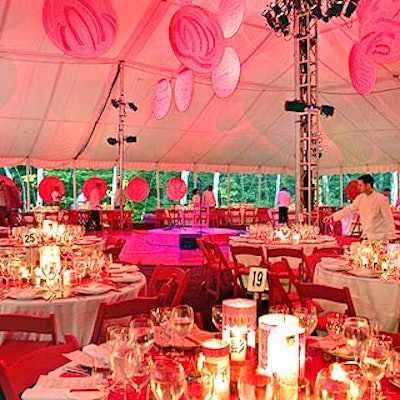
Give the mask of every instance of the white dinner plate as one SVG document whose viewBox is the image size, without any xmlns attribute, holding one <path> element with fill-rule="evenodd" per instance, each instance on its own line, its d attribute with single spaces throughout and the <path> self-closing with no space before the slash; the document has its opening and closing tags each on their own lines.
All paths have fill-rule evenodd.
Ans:
<svg viewBox="0 0 400 400">
<path fill-rule="evenodd" d="M 114 264 L 114 266 L 110 265 L 110 266 L 108 269 L 109 274 L 113 275 L 130 273 L 135 272 L 139 270 L 139 267 L 136 265 L 125 265 L 119 264 L 121 265 Z"/>
<path fill-rule="evenodd" d="M 12 299 L 19 300 L 31 300 L 36 299 L 43 298 L 43 290 L 33 289 L 29 288 L 25 289 L 17 288 L 13 288 L 7 293 L 7 297 Z"/>
<path fill-rule="evenodd" d="M 142 278 L 142 274 L 140 273 L 126 273 L 124 274 L 112 276 L 108 277 L 109 281 L 116 283 L 132 283 L 140 281 Z"/>
<path fill-rule="evenodd" d="M 321 262 L 321 264 L 320 264 L 323 269 L 331 271 L 342 271 L 346 270 L 346 267 L 344 263 L 343 264 L 335 263 Z"/>
<path fill-rule="evenodd" d="M 332 242 L 336 241 L 336 238 L 331 236 L 326 235 L 322 235 L 321 234 L 320 239 L 327 242 Z"/>
<path fill-rule="evenodd" d="M 355 269 L 351 270 L 347 270 L 347 274 L 348 273 L 352 275 L 360 277 L 373 278 L 378 278 L 380 275 L 381 274 L 377 271 L 366 269 Z"/>
<path fill-rule="evenodd" d="M 98 283 L 93 284 L 78 286 L 74 287 L 73 291 L 77 294 L 96 295 L 107 293 L 109 291 L 115 289 L 111 286 Z"/>
</svg>

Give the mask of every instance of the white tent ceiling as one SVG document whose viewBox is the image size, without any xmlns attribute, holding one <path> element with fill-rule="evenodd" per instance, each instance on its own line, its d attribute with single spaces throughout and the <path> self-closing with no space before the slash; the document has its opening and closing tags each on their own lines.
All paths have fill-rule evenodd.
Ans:
<svg viewBox="0 0 400 400">
<path fill-rule="evenodd" d="M 241 67 L 240 82 L 231 96 L 221 99 L 214 94 L 210 73 L 195 73 L 194 96 L 187 111 L 179 112 L 173 103 L 166 116 L 158 121 L 152 113 L 152 101 L 155 85 L 162 78 L 170 79 L 172 84 L 183 67 L 172 51 L 168 33 L 170 20 L 183 3 L 197 4 L 214 13 L 218 10 L 218 0 L 189 1 L 167 0 L 110 0 L 116 15 L 117 29 L 115 39 L 108 51 L 95 58 L 78 58 L 64 53 L 48 37 L 43 26 L 42 13 L 44 0 L 0 0 L 0 165 L 29 164 L 47 168 L 81 167 L 107 168 L 118 163 L 118 146 L 108 146 L 107 138 L 118 134 L 119 111 L 110 104 L 110 99 L 120 97 L 120 81 L 116 76 L 120 59 L 124 61 L 124 89 L 126 101 L 133 101 L 140 108 L 135 113 L 128 109 L 125 121 L 125 135 L 137 135 L 137 143 L 125 144 L 125 167 L 131 169 L 226 171 L 293 173 L 295 165 L 295 113 L 284 112 L 284 101 L 294 99 L 294 44 L 290 37 L 277 36 L 266 26 L 262 13 L 266 3 L 259 0 L 247 0 L 244 20 L 237 33 L 225 42 L 239 54 Z M 320 122 L 324 151 L 320 163 L 321 173 L 353 172 L 378 172 L 397 170 L 400 152 L 400 62 L 376 65 L 377 82 L 373 91 L 369 96 L 358 95 L 351 83 L 348 68 L 349 53 L 353 43 L 358 40 L 359 22 L 337 18 L 319 25 L 319 103 L 335 106 L 335 115 L 330 118 L 322 117 Z M 77 4 L 84 0 L 56 0 L 63 3 Z M 400 9 L 400 1 L 392 0 L 393 8 Z"/>
</svg>

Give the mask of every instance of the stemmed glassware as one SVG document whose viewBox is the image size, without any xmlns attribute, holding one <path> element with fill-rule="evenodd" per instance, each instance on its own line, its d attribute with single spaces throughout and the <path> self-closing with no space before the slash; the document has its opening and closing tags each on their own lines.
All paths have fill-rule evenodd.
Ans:
<svg viewBox="0 0 400 400">
<path fill-rule="evenodd" d="M 154 342 L 154 324 L 152 320 L 144 316 L 133 318 L 130 323 L 129 330 L 130 340 L 134 343 L 138 350 L 139 356 L 143 358 L 153 346 Z"/>
<path fill-rule="evenodd" d="M 317 327 L 318 319 L 317 312 L 315 306 L 308 304 L 303 304 L 305 305 L 298 306 L 293 309 L 293 314 L 299 318 L 299 323 L 301 327 L 305 329 L 306 335 L 310 336 Z"/>
<path fill-rule="evenodd" d="M 172 309 L 171 307 L 158 307 L 151 310 L 151 318 L 155 326 L 154 331 L 155 329 L 155 344 L 160 348 L 160 352 L 163 353 L 163 348 L 167 346 L 171 338 L 170 325 L 170 317 Z"/>
<path fill-rule="evenodd" d="M 170 325 L 181 339 L 182 356 L 183 356 L 184 338 L 192 329 L 194 324 L 194 311 L 192 307 L 188 305 L 179 305 L 172 308 L 170 318 Z"/>
<path fill-rule="evenodd" d="M 336 362 L 338 359 L 338 350 L 341 345 L 341 340 L 343 337 L 343 326 L 345 318 L 343 314 L 337 313 L 332 314 L 334 315 L 328 315 L 326 322 L 326 328 L 328 335 L 335 343 L 335 345 L 332 351 L 336 356 Z"/>
<path fill-rule="evenodd" d="M 155 361 L 150 370 L 150 383 L 152 392 L 156 400 L 179 400 L 186 390 L 186 381 L 184 369 L 182 365 L 176 361 L 168 358 L 163 358 Z"/>
<path fill-rule="evenodd" d="M 217 305 L 212 306 L 211 317 L 212 317 L 212 321 L 214 325 L 220 333 L 222 330 L 222 326 L 223 316 L 222 309 L 222 305 L 219 304 Z"/>
<path fill-rule="evenodd" d="M 361 354 L 360 364 L 366 377 L 371 383 L 371 394 L 370 396 L 371 400 L 377 399 L 381 399 L 382 392 L 381 390 L 380 381 L 385 374 L 386 369 L 389 364 L 391 357 L 392 339 L 385 335 L 376 335 L 369 338 Z"/>
<path fill-rule="evenodd" d="M 149 381 L 150 377 L 150 360 L 141 356 L 140 353 L 139 347 L 134 345 L 129 352 L 125 353 L 124 366 L 124 373 L 129 385 L 134 389 L 134 396 L 130 395 L 128 399 L 140 398 L 142 390 L 146 387 Z M 128 398 L 128 391 L 126 387 L 125 393 L 125 397 Z"/>
<path fill-rule="evenodd" d="M 363 317 L 349 317 L 344 320 L 343 326 L 343 336 L 346 342 L 347 348 L 354 353 L 355 360 L 359 363 L 361 353 L 370 335 L 370 330 L 369 323 L 367 319 Z"/>
</svg>

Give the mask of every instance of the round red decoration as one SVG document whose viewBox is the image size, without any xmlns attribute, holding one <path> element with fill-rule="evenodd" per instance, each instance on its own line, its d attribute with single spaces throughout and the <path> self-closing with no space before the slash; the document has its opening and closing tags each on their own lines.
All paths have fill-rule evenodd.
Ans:
<svg viewBox="0 0 400 400">
<path fill-rule="evenodd" d="M 127 189 L 127 193 L 130 199 L 135 202 L 141 202 L 145 200 L 148 196 L 150 192 L 150 187 L 146 179 L 139 177 L 134 177 L 129 183 Z"/>
<path fill-rule="evenodd" d="M 374 63 L 371 56 L 366 53 L 365 46 L 362 45 L 362 43 L 355 43 L 352 47 L 350 52 L 349 63 L 349 70 L 351 79 L 353 86 L 358 93 L 362 95 L 366 95 L 370 93 L 373 89 L 375 85 L 376 76 L 375 75 L 375 68 Z"/>
<path fill-rule="evenodd" d="M 11 179 L 6 176 L 0 175 L 0 181 L 4 182 L 5 184 L 6 185 L 11 186 L 15 186 L 15 182 Z"/>
<path fill-rule="evenodd" d="M 189 107 L 191 103 L 193 95 L 194 89 L 194 75 L 192 71 L 188 69 L 186 69 L 179 73 L 176 79 L 175 86 L 175 103 L 178 110 L 182 112 L 186 111 Z"/>
<path fill-rule="evenodd" d="M 54 190 L 55 187 L 58 186 L 60 194 L 63 196 L 65 193 L 65 188 L 64 184 L 58 177 L 52 176 L 47 176 L 39 183 L 38 188 L 39 194 L 42 199 L 46 202 L 51 203 L 52 201 L 52 194 Z"/>
<path fill-rule="evenodd" d="M 112 45 L 116 37 L 117 25 L 117 19 L 116 14 L 109 0 L 45 0 L 42 13 L 42 18 L 45 31 L 50 40 L 60 49 L 70 56 L 84 58 L 95 58 L 105 53 Z"/>
<path fill-rule="evenodd" d="M 166 79 L 162 79 L 157 82 L 154 93 L 152 106 L 154 115 L 156 119 L 160 119 L 164 118 L 167 114 L 169 110 L 171 104 L 172 98 L 172 90 L 170 81 Z"/>
<path fill-rule="evenodd" d="M 235 35 L 239 29 L 242 22 L 244 18 L 245 12 L 246 4 L 245 0 L 221 0 L 219 4 L 218 13 L 218 21 L 220 22 L 225 38 L 229 38 Z"/>
<path fill-rule="evenodd" d="M 223 59 L 219 65 L 213 70 L 212 75 L 212 83 L 214 91 L 217 96 L 221 98 L 225 98 L 229 96 L 233 93 L 237 86 L 239 82 L 240 74 L 240 62 L 239 57 L 235 49 L 228 47 L 225 50 Z"/>
<path fill-rule="evenodd" d="M 101 200 L 105 197 L 107 190 L 107 185 L 105 181 L 102 178 L 98 177 L 93 177 L 86 180 L 83 185 L 82 190 L 86 198 L 89 199 L 91 190 L 95 187 L 98 182 L 100 183 L 101 187 L 99 188 L 100 192 L 100 200 Z"/>
<path fill-rule="evenodd" d="M 172 48 L 176 56 L 180 62 L 190 69 L 197 72 L 211 72 L 222 60 L 225 44 L 222 29 L 216 17 L 201 7 L 193 5 L 189 5 L 180 8 L 173 16 L 169 27 L 169 37 Z"/>
<path fill-rule="evenodd" d="M 348 200 L 353 201 L 360 193 L 359 185 L 358 184 L 358 180 L 352 180 L 346 185 L 345 192 L 346 196 Z"/>
<path fill-rule="evenodd" d="M 177 201 L 183 198 L 187 192 L 187 187 L 186 183 L 180 178 L 176 177 L 175 178 L 171 178 L 167 183 L 166 188 L 166 192 L 169 199 L 173 201 Z"/>
</svg>

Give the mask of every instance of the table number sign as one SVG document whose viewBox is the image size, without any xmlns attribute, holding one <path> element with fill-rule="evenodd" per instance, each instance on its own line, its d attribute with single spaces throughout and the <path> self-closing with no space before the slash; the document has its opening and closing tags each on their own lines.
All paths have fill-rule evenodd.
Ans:
<svg viewBox="0 0 400 400">
<path fill-rule="evenodd" d="M 247 290 L 250 292 L 263 292 L 266 290 L 267 274 L 267 270 L 266 268 L 258 267 L 251 267 L 249 271 Z"/>
</svg>

